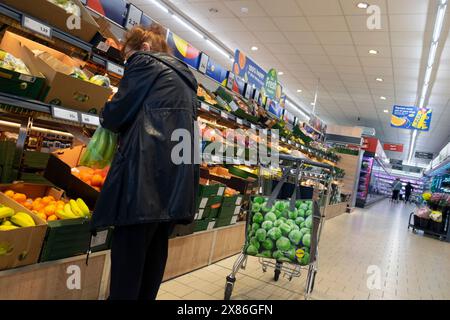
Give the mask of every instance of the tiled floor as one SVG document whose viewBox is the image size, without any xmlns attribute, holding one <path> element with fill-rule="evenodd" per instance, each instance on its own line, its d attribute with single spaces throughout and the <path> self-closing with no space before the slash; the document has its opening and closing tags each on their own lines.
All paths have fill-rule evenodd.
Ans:
<svg viewBox="0 0 450 320">
<path fill-rule="evenodd" d="M 392 204 L 386 200 L 364 210 L 356 210 L 351 214 L 344 214 L 325 223 L 319 248 L 319 270 L 311 299 L 450 299 L 450 243 L 414 234 L 407 230 L 407 220 L 414 207 L 403 204 Z M 263 273 L 257 259 L 249 257 L 246 269 L 238 273 L 232 299 L 283 299 L 304 299 L 304 293 L 306 272 L 291 281 L 281 277 L 278 282 L 273 282 L 273 270 Z M 229 273 L 237 257 L 235 256 L 162 284 L 158 299 L 223 299 L 224 293 L 225 278 Z"/>
</svg>

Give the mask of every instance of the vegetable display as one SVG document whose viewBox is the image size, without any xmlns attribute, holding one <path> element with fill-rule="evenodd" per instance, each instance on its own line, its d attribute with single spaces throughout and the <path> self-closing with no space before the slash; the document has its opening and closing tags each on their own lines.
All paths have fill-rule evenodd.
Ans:
<svg viewBox="0 0 450 320">
<path fill-rule="evenodd" d="M 252 202 L 246 246 L 244 251 L 249 255 L 265 258 L 272 258 L 278 261 L 305 265 L 309 265 L 311 241 L 311 230 L 313 225 L 312 214 L 313 202 L 310 200 L 297 200 L 295 210 L 290 210 L 289 205 L 289 201 L 283 200 L 277 200 L 270 209 L 267 205 L 267 199 L 263 197 L 255 197 Z"/>
</svg>

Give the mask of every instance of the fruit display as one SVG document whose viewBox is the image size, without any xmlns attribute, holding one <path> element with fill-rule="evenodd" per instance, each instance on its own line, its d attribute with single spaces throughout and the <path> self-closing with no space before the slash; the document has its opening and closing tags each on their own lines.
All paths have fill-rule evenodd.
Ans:
<svg viewBox="0 0 450 320">
<path fill-rule="evenodd" d="M 4 194 L 20 204 L 34 213 L 40 218 L 45 221 L 51 221 L 82 218 L 89 218 L 91 214 L 89 209 L 82 199 L 72 200 L 57 200 L 52 196 L 46 196 L 33 199 L 29 198 L 23 193 L 17 193 L 12 190 L 6 190 Z M 0 207 L 0 221 L 2 217 Z"/>
<path fill-rule="evenodd" d="M 28 68 L 22 60 L 13 56 L 13 55 L 2 50 L 0 50 L 0 68 L 1 68 L 13 71 L 27 75 L 31 75 L 31 74 Z"/>
<path fill-rule="evenodd" d="M 217 105 L 217 102 L 214 95 L 202 85 L 200 84 L 198 85 L 197 94 L 198 98 L 203 101 L 209 104 L 214 106 Z"/>
<path fill-rule="evenodd" d="M 31 216 L 24 212 L 16 212 L 11 208 L 4 206 L 0 204 L 0 231 L 7 231 L 14 230 L 20 228 L 31 227 L 36 226 L 35 222 Z"/>
<path fill-rule="evenodd" d="M 102 188 L 108 174 L 110 166 L 108 166 L 102 169 L 95 169 L 88 167 L 81 166 L 77 167 L 71 169 L 72 174 L 99 192 L 100 192 Z"/>
<path fill-rule="evenodd" d="M 285 262 L 303 265 L 308 265 L 310 261 L 311 233 L 313 222 L 312 218 L 313 202 L 309 200 L 297 200 L 294 211 L 289 209 L 289 201 L 280 200 L 275 202 L 271 209 L 267 205 L 267 198 L 261 197 L 255 197 L 252 203 L 245 252 L 249 255 L 265 258 L 274 259 L 280 262 Z"/>
<path fill-rule="evenodd" d="M 72 1 L 70 0 L 47 0 L 47 1 L 56 5 L 67 11 L 65 12 L 71 15 L 75 15 L 79 17 L 81 16 L 80 8 Z"/>
</svg>

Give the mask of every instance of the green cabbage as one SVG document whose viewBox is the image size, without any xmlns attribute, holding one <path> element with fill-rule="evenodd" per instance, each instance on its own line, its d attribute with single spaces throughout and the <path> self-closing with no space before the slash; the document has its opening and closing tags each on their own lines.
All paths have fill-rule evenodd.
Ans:
<svg viewBox="0 0 450 320">
<path fill-rule="evenodd" d="M 266 214 L 264 218 L 265 221 L 271 221 L 272 223 L 276 221 L 277 219 L 276 215 L 272 212 L 270 212 Z"/>
<path fill-rule="evenodd" d="M 291 243 L 289 239 L 283 236 L 284 237 L 280 237 L 276 242 L 276 248 L 282 251 L 286 251 L 290 249 L 291 247 Z"/>
<path fill-rule="evenodd" d="M 268 232 L 264 229 L 261 228 L 257 230 L 255 234 L 256 239 L 260 242 L 262 242 L 266 239 L 267 233 Z"/>
<path fill-rule="evenodd" d="M 264 249 L 268 250 L 272 250 L 274 248 L 274 244 L 272 240 L 268 238 L 266 238 L 261 244 Z"/>
<path fill-rule="evenodd" d="M 261 224 L 264 220 L 264 218 L 262 214 L 258 212 L 259 213 L 254 214 L 252 221 L 255 223 Z"/>
<path fill-rule="evenodd" d="M 299 227 L 301 223 L 304 222 L 304 218 L 302 217 L 297 217 L 295 220 L 295 222 Z"/>
<path fill-rule="evenodd" d="M 252 237 L 250 240 L 250 245 L 254 246 L 258 251 L 260 248 L 260 244 L 256 237 Z"/>
<path fill-rule="evenodd" d="M 267 236 L 271 239 L 275 241 L 279 239 L 282 235 L 280 228 L 276 227 L 274 227 L 268 231 Z"/>
<path fill-rule="evenodd" d="M 291 226 L 286 223 L 282 223 L 280 226 L 280 229 L 283 235 L 286 236 L 290 233 L 292 229 Z"/>
<path fill-rule="evenodd" d="M 263 226 L 261 227 L 267 231 L 269 231 L 272 227 L 273 229 L 273 222 L 271 221 L 264 221 L 261 226 Z"/>
<path fill-rule="evenodd" d="M 310 247 L 311 235 L 309 234 L 305 234 L 303 237 L 302 242 L 304 246 L 309 247 Z"/>
<path fill-rule="evenodd" d="M 258 254 L 258 250 L 255 246 L 251 245 L 250 244 L 247 248 L 246 253 L 250 255 L 254 256 Z"/>
<path fill-rule="evenodd" d="M 298 245 L 301 242 L 303 233 L 298 230 L 294 230 L 290 232 L 288 237 L 290 240 L 294 245 Z"/>
</svg>

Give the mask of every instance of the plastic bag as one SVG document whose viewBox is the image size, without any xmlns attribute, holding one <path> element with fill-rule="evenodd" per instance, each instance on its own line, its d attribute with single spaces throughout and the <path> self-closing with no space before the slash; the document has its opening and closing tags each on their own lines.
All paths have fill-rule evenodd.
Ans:
<svg viewBox="0 0 450 320">
<path fill-rule="evenodd" d="M 418 208 L 415 214 L 417 216 L 420 218 L 426 219 L 430 219 L 431 210 L 427 207 L 423 206 L 425 207 Z"/>
<path fill-rule="evenodd" d="M 111 164 L 113 158 L 117 148 L 117 141 L 118 135 L 100 126 L 96 131 L 90 141 L 85 152 L 82 157 L 80 161 L 80 165 L 89 167 L 95 169 L 102 169 L 107 166 Z"/>
<path fill-rule="evenodd" d="M 430 215 L 430 219 L 436 222 L 441 223 L 442 221 L 442 212 L 438 211 L 432 211 Z"/>
</svg>

